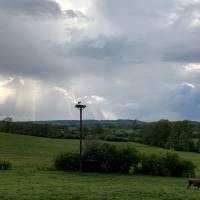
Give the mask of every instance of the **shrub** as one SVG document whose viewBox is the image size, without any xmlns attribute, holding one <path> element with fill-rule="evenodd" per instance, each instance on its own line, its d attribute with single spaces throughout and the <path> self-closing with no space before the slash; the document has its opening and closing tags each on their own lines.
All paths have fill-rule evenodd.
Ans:
<svg viewBox="0 0 200 200">
<path fill-rule="evenodd" d="M 184 177 L 189 177 L 187 178 L 191 177 L 195 177 L 195 170 L 196 166 L 191 162 L 190 161 L 182 160 L 180 164 L 180 166 L 182 173 L 181 175 Z"/>
<path fill-rule="evenodd" d="M 138 164 L 139 160 L 139 156 L 137 151 L 133 148 L 127 147 L 123 149 L 119 149 L 115 146 L 113 145 L 96 143 L 92 142 L 92 143 L 87 145 L 84 152 L 83 157 L 82 169 L 86 172 L 92 172 L 113 173 L 128 173 L 130 168 L 131 167 L 132 167 L 136 168 Z M 77 171 L 79 168 L 79 155 L 77 154 L 59 154 L 55 160 L 55 168 L 59 170 L 68 170 Z"/>
<path fill-rule="evenodd" d="M 160 158 L 163 165 L 163 174 L 161 175 L 168 176 L 182 176 L 181 173 L 183 172 L 179 171 L 179 168 L 181 161 L 178 156 L 177 154 L 173 153 L 168 153 L 166 154 L 162 157 Z"/>
<path fill-rule="evenodd" d="M 141 167 L 140 172 L 141 174 L 152 175 L 156 175 L 156 176 L 160 175 L 161 168 L 159 160 L 159 157 L 155 154 L 151 154 L 153 155 L 143 155 L 141 161 Z"/>
<path fill-rule="evenodd" d="M 152 154 L 150 155 L 140 155 L 135 149 L 128 146 L 124 148 L 117 148 L 116 146 L 104 143 L 104 144 L 99 143 L 94 140 L 90 140 L 92 141 L 88 141 L 85 147 L 82 162 L 82 170 L 85 172 L 115 173 L 120 173 L 141 174 L 157 176 L 187 177 L 193 177 L 195 174 L 195 167 L 192 162 L 180 159 L 178 155 L 174 153 L 167 153 L 163 155 Z M 55 165 L 56 169 L 61 170 L 79 171 L 79 162 L 80 161 L 79 154 L 73 154 L 67 153 L 67 154 L 59 154 L 55 160 Z"/>
<path fill-rule="evenodd" d="M 87 140 L 84 146 L 83 164 L 83 169 L 84 171 L 93 172 L 99 172 L 101 171 L 100 162 L 102 159 L 102 152 L 100 146 L 100 144 L 95 139 L 91 138 Z"/>
<path fill-rule="evenodd" d="M 128 138 L 127 137 L 112 135 L 108 135 L 103 138 L 105 141 L 110 141 L 123 142 L 128 142 Z"/>
<path fill-rule="evenodd" d="M 80 159 L 79 154 L 71 153 L 67 153 L 65 154 L 59 154 L 56 158 L 54 162 L 55 168 L 59 170 L 74 171 L 78 171 L 79 167 L 79 163 Z"/>
<path fill-rule="evenodd" d="M 0 170 L 6 170 L 10 169 L 12 165 L 11 164 L 9 161 L 1 160 L 0 161 Z"/>
<path fill-rule="evenodd" d="M 135 148 L 131 148 L 130 146 L 126 146 L 126 147 L 122 149 L 119 153 L 119 158 L 118 156 L 119 161 L 119 165 L 121 169 L 119 170 L 124 173 L 130 172 L 129 171 L 131 167 L 135 172 L 137 170 L 138 164 L 140 160 L 140 156 L 138 152 Z"/>
<path fill-rule="evenodd" d="M 192 162 L 180 159 L 178 155 L 174 153 L 168 153 L 164 155 L 154 155 L 156 154 L 148 155 L 144 155 L 141 160 L 141 164 L 140 173 L 143 174 L 160 176 L 164 176 L 181 177 L 191 177 L 195 175 L 195 167 L 193 163 Z"/>
<path fill-rule="evenodd" d="M 128 173 L 131 166 L 136 167 L 138 163 L 139 159 L 139 157 L 137 151 L 133 148 L 127 147 L 123 149 L 119 149 L 112 145 L 106 144 L 96 144 L 98 145 L 94 146 L 84 153 L 84 165 L 83 167 L 85 171 L 93 171 L 107 173 Z"/>
</svg>

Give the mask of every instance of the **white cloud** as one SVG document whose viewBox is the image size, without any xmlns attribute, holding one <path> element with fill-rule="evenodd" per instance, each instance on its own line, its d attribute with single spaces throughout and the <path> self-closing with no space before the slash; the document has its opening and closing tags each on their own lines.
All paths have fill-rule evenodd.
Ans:
<svg viewBox="0 0 200 200">
<path fill-rule="evenodd" d="M 187 86 L 191 88 L 195 88 L 195 85 L 191 83 L 186 82 L 181 84 L 183 86 Z"/>
<path fill-rule="evenodd" d="M 197 64 L 191 63 L 183 66 L 186 71 L 189 72 L 200 72 L 200 64 Z"/>
<path fill-rule="evenodd" d="M 0 82 L 0 104 L 2 104 L 6 102 L 9 97 L 13 96 L 14 92 L 11 88 L 8 87 L 9 84 L 13 82 L 12 81 L 15 79 L 12 77 L 7 78 L 9 79 L 3 80 Z"/>
<path fill-rule="evenodd" d="M 95 100 L 97 102 L 103 102 L 107 100 L 103 97 L 95 95 L 92 95 L 91 98 Z"/>
<path fill-rule="evenodd" d="M 3 87 L 7 85 L 13 81 L 15 79 L 13 77 L 9 77 L 8 79 L 0 81 L 0 87 Z"/>
<path fill-rule="evenodd" d="M 193 14 L 193 18 L 191 24 L 191 26 L 198 27 L 196 26 L 200 26 L 200 13 L 197 11 L 196 10 Z"/>
<path fill-rule="evenodd" d="M 0 104 L 2 104 L 6 102 L 9 97 L 13 95 L 13 91 L 11 89 L 4 87 L 0 87 Z"/>
</svg>

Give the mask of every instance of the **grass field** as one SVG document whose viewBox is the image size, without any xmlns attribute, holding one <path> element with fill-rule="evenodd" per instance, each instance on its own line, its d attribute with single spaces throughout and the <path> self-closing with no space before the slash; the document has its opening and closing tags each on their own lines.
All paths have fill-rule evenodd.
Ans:
<svg viewBox="0 0 200 200">
<path fill-rule="evenodd" d="M 187 179 L 183 178 L 174 178 L 156 177 L 142 176 L 120 175 L 90 174 L 68 173 L 48 170 L 45 168 L 52 165 L 53 158 L 60 152 L 74 151 L 78 151 L 78 141 L 72 140 L 65 140 L 41 138 L 27 136 L 7 134 L 0 133 L 0 158 L 6 159 L 11 161 L 13 165 L 12 170 L 4 171 L 0 171 L 0 200 L 80 200 L 130 200 L 134 199 L 143 200 L 184 200 L 182 199 L 195 200 L 200 199 L 200 190 L 194 189 L 190 190 L 186 190 L 186 185 Z M 139 144 L 130 143 L 129 145 L 135 146 L 140 152 L 151 153 L 164 153 L 166 150 Z M 200 154 L 181 152 L 180 156 L 193 161 L 198 167 L 197 174 L 200 178 Z M 127 143 L 113 143 L 119 146 L 127 145 Z"/>
</svg>

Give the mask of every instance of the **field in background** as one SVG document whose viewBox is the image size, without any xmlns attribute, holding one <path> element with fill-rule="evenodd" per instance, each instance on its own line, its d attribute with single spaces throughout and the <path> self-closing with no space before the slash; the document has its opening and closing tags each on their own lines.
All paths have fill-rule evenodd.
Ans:
<svg viewBox="0 0 200 200">
<path fill-rule="evenodd" d="M 78 151 L 78 140 L 70 140 L 52 139 L 1 133 L 0 136 L 0 158 L 6 159 L 11 161 L 13 165 L 12 170 L 6 171 L 0 171 L 0 199 L 3 200 L 59 200 L 76 200 L 80 199 L 87 200 L 104 200 L 119 199 L 123 200 L 142 199 L 155 200 L 159 199 L 166 200 L 178 200 L 187 199 L 196 200 L 200 198 L 200 192 L 196 189 L 186 190 L 186 183 L 187 179 L 183 178 L 170 178 L 160 177 L 116 175 L 94 174 L 85 174 L 81 175 L 77 173 L 67 173 L 47 170 L 46 168 L 52 165 L 54 157 L 60 152 L 73 152 Z M 132 145 L 141 152 L 146 153 L 161 153 L 166 152 L 166 150 L 139 144 L 131 143 L 115 143 L 117 146 Z M 180 152 L 178 154 L 182 157 L 192 161 L 198 166 L 197 174 L 200 178 L 200 154 Z"/>
</svg>

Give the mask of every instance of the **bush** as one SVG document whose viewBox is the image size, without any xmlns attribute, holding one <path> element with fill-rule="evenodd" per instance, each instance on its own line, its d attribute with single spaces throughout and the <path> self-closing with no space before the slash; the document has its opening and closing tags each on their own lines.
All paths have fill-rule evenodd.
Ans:
<svg viewBox="0 0 200 200">
<path fill-rule="evenodd" d="M 161 175 L 161 168 L 160 164 L 161 164 L 159 161 L 159 157 L 155 154 L 154 154 L 147 156 L 148 155 L 143 155 L 141 161 L 141 165 L 139 166 L 141 166 L 140 170 L 139 170 L 141 174 L 151 175 L 155 175 L 156 176 Z"/>
<path fill-rule="evenodd" d="M 193 163 L 179 158 L 177 154 L 173 153 L 169 153 L 162 155 L 153 154 L 149 155 L 140 155 L 135 149 L 128 146 L 124 148 L 117 148 L 116 146 L 104 143 L 104 144 L 99 143 L 94 140 L 90 140 L 86 145 L 84 151 L 82 162 L 82 170 L 85 172 L 115 173 L 120 173 L 141 174 L 157 176 L 187 177 L 194 177 L 195 173 L 195 167 Z M 79 154 L 71 154 L 59 154 L 55 160 L 55 166 L 57 170 L 79 171 L 79 162 L 80 161 Z"/>
<path fill-rule="evenodd" d="M 54 162 L 55 168 L 59 170 L 74 171 L 78 171 L 79 167 L 79 163 L 80 159 L 79 154 L 71 153 L 67 153 L 65 154 L 59 154 L 56 158 Z"/>
<path fill-rule="evenodd" d="M 178 155 L 174 153 L 168 153 L 164 155 L 156 155 L 154 154 L 150 155 L 146 156 L 148 155 L 143 156 L 141 160 L 141 164 L 140 173 L 143 174 L 159 176 L 163 176 L 180 177 L 193 177 L 195 174 L 195 167 L 193 163 L 192 162 L 180 159 Z"/>
<path fill-rule="evenodd" d="M 94 143 L 92 143 L 86 147 L 83 156 L 83 163 L 82 168 L 84 172 L 92 172 L 113 173 L 128 173 L 130 168 L 131 167 L 132 167 L 136 168 L 138 164 L 139 160 L 139 156 L 137 151 L 133 148 L 127 147 L 123 149 L 119 149 L 112 145 L 106 144 Z M 77 154 L 59 154 L 55 160 L 55 168 L 59 170 L 66 170 L 77 171 L 79 168 L 79 155 Z"/>
<path fill-rule="evenodd" d="M 9 161 L 1 160 L 0 161 L 0 170 L 6 170 L 10 169 L 12 165 L 11 164 Z"/>
<path fill-rule="evenodd" d="M 112 145 L 106 144 L 99 144 L 95 146 L 94 146 L 84 153 L 84 163 L 83 167 L 85 171 L 93 171 L 107 173 L 128 173 L 131 166 L 132 166 L 136 167 L 139 161 L 139 157 L 137 151 L 133 148 L 127 147 L 123 149 L 119 149 Z"/>
<path fill-rule="evenodd" d="M 113 135 L 108 135 L 103 138 L 105 141 L 109 141 L 122 142 L 128 142 L 128 138 L 126 137 L 119 136 Z"/>
<path fill-rule="evenodd" d="M 120 171 L 121 171 L 125 173 L 129 172 L 130 168 L 131 168 L 135 171 L 137 170 L 139 161 L 140 161 L 140 156 L 136 149 L 134 148 L 132 148 L 128 146 L 124 148 L 120 151 L 119 156 L 119 163 L 122 163 L 118 165 L 122 168 L 121 169 Z"/>
<path fill-rule="evenodd" d="M 190 161 L 182 160 L 180 164 L 180 166 L 182 173 L 181 175 L 184 177 L 190 178 L 188 177 L 195 177 L 195 170 L 196 166 L 191 162 Z"/>
</svg>

